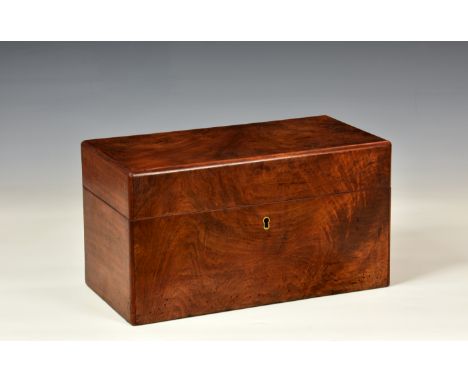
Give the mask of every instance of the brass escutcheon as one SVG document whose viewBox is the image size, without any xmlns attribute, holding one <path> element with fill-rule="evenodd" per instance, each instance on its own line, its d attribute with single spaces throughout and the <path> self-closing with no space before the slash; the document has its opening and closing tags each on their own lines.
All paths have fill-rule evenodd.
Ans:
<svg viewBox="0 0 468 382">
<path fill-rule="evenodd" d="M 270 226 L 270 218 L 268 217 L 264 217 L 263 220 L 263 226 L 264 230 L 269 230 Z"/>
</svg>

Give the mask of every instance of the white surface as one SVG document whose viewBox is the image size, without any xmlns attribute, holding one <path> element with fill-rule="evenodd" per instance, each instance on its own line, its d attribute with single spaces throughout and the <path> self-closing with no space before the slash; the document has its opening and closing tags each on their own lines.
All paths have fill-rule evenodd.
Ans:
<svg viewBox="0 0 468 382">
<path fill-rule="evenodd" d="M 263 0 L 251 1 L 221 2 L 214 0 L 191 1 L 187 0 L 153 2 L 145 0 L 137 0 L 130 3 L 123 1 L 102 1 L 82 0 L 77 4 L 54 0 L 32 1 L 2 1 L 2 21 L 0 25 L 0 34 L 3 40 L 65 40 L 80 41 L 113 40 L 142 41 L 162 40 L 183 41 L 187 40 L 224 41 L 252 40 L 285 41 L 306 40 L 329 41 L 383 41 L 416 41 L 420 40 L 435 41 L 463 41 L 468 39 L 465 16 L 467 12 L 466 2 L 455 0 L 436 0 L 416 1 L 394 0 L 390 3 L 361 0 L 352 2 L 343 0 L 325 1 L 315 1 L 297 0 L 292 3 Z M 82 28 L 86 20 L 86 28 Z"/>
<path fill-rule="evenodd" d="M 401 198 L 392 200 L 391 286 L 387 288 L 305 300 L 216 314 L 136 327 L 130 326 L 84 284 L 84 263 L 82 231 L 82 213 L 79 195 L 64 201 L 17 196 L 2 199 L 0 222 L 0 339 L 326 339 L 468 339 L 468 254 L 466 248 L 468 225 L 465 213 L 468 209 L 467 201 L 447 198 L 440 201 L 436 199 Z"/>
</svg>

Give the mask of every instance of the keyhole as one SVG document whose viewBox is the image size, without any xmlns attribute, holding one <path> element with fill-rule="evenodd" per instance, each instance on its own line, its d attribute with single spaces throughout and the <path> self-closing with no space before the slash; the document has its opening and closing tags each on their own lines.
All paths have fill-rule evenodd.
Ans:
<svg viewBox="0 0 468 382">
<path fill-rule="evenodd" d="M 263 226 L 265 230 L 269 230 L 270 226 L 270 218 L 268 217 L 264 217 L 263 220 Z"/>
</svg>

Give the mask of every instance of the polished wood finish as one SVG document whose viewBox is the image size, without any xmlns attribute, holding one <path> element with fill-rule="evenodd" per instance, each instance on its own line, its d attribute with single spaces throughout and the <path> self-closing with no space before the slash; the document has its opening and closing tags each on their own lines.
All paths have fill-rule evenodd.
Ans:
<svg viewBox="0 0 468 382">
<path fill-rule="evenodd" d="M 389 269 L 388 243 L 389 235 L 389 190 L 367 191 L 326 196 L 313 199 L 276 203 L 235 209 L 141 220 L 132 223 L 135 244 L 134 248 L 136 281 L 136 323 L 140 324 L 247 307 L 372 288 L 387 286 Z M 271 227 L 265 232 L 262 222 L 264 216 L 270 217 Z"/>
<path fill-rule="evenodd" d="M 85 249 L 85 280 L 88 286 L 92 289 L 129 322 L 134 322 L 134 299 L 132 295 L 133 291 L 133 271 L 129 233 L 130 225 L 128 220 L 90 192 L 84 189 L 83 195 L 84 201 L 84 227 Z"/>
<path fill-rule="evenodd" d="M 274 202 L 307 198 L 373 188 L 388 188 L 390 184 L 390 164 L 389 147 L 387 142 L 379 142 L 372 145 L 340 152 L 319 154 L 313 153 L 301 156 L 267 161 L 259 161 L 233 166 L 210 167 L 196 170 L 151 174 L 132 177 L 132 218 L 137 219 L 176 214 L 199 212 Z"/>
<path fill-rule="evenodd" d="M 95 147 L 109 158 L 120 164 L 133 174 L 217 165 L 267 159 L 289 157 L 312 152 L 328 152 L 354 146 L 384 141 L 383 139 L 353 127 L 328 116 L 317 116 L 284 120 L 230 126 L 142 135 L 91 140 L 86 142 Z"/>
<path fill-rule="evenodd" d="M 85 224 L 86 276 L 87 284 L 132 324 L 140 324 L 310 297 L 387 286 L 389 281 L 390 162 L 391 148 L 390 142 L 325 116 L 234 126 L 85 141 L 82 145 Z M 269 230 L 264 229 L 263 218 L 270 217 Z"/>
<path fill-rule="evenodd" d="M 119 166 L 119 163 L 112 160 L 104 155 L 97 149 L 85 141 L 81 145 L 82 155 L 82 169 L 83 185 L 86 189 L 91 190 L 94 194 L 117 210 L 125 216 L 129 216 L 130 201 L 129 197 L 130 183 L 131 179 L 127 171 Z"/>
</svg>

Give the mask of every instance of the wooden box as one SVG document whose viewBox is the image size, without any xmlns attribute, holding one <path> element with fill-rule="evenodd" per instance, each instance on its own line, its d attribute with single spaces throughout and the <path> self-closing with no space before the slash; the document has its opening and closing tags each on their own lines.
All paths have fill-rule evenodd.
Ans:
<svg viewBox="0 0 468 382">
<path fill-rule="evenodd" d="M 82 151 L 86 283 L 131 324 L 142 324 L 261 305 L 387 286 L 389 282 L 389 244 L 391 143 L 327 116 L 319 116 L 270 122 L 84 141 Z"/>
</svg>

